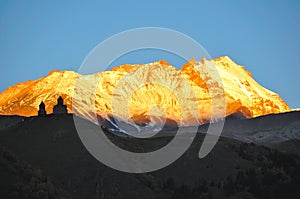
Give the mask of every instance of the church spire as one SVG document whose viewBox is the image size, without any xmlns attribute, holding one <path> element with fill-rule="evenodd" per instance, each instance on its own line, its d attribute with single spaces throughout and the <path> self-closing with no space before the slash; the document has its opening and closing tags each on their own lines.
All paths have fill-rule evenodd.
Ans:
<svg viewBox="0 0 300 199">
<path fill-rule="evenodd" d="M 53 114 L 67 114 L 67 107 L 68 106 L 64 105 L 63 98 L 60 96 L 57 100 L 57 106 L 56 104 L 53 108 Z"/>
<path fill-rule="evenodd" d="M 45 116 L 46 114 L 45 105 L 43 101 L 42 101 L 39 106 L 38 115 L 39 116 Z"/>
</svg>

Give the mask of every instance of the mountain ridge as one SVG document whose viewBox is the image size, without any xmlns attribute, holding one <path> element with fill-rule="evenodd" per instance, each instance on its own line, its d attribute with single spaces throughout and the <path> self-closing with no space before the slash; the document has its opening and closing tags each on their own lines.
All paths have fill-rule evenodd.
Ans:
<svg viewBox="0 0 300 199">
<path fill-rule="evenodd" d="M 193 59 L 184 64 L 182 68 L 178 69 L 163 60 L 147 64 L 124 65 L 118 66 L 109 71 L 101 72 L 90 75 L 84 76 L 72 71 L 52 71 L 45 77 L 17 84 L 0 93 L 0 114 L 30 116 L 37 115 L 38 106 L 41 101 L 45 102 L 47 112 L 51 113 L 58 97 L 62 95 L 68 108 L 68 112 L 77 114 L 93 120 L 93 112 L 95 108 L 96 114 L 105 117 L 109 115 L 115 115 L 127 120 L 141 120 L 144 114 L 147 120 L 152 116 L 169 118 L 185 125 L 208 122 L 212 117 L 220 117 L 236 113 L 240 113 L 249 118 L 274 113 L 288 112 L 291 108 L 281 99 L 279 95 L 259 85 L 252 77 L 251 73 L 246 71 L 244 67 L 236 64 L 227 55 L 211 60 L 204 59 L 199 62 Z M 226 111 L 223 115 L 223 105 L 217 106 L 213 114 L 212 109 L 212 100 L 216 100 L 217 104 L 225 99 Z M 223 88 L 218 78 L 209 75 L 212 65 L 216 67 L 223 84 Z M 95 107 L 90 106 L 92 102 L 90 95 L 96 88 Z M 127 107 L 123 106 L 128 98 L 130 102 Z M 137 88 L 141 83 L 145 84 L 141 87 Z M 226 93 L 222 96 L 222 88 Z M 111 100 L 114 99 L 114 108 Z M 191 120 L 192 116 L 197 119 Z M 194 106 L 197 106 L 196 112 Z"/>
</svg>

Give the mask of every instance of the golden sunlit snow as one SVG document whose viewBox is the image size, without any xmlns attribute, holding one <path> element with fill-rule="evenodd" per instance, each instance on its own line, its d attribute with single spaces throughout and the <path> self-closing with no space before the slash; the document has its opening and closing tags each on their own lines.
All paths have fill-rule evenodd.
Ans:
<svg viewBox="0 0 300 199">
<path fill-rule="evenodd" d="M 111 114 L 116 115 L 124 119 L 132 119 L 136 121 L 147 121 L 153 116 L 157 118 L 163 117 L 171 119 L 184 124 L 191 124 L 197 122 L 191 119 L 197 111 L 199 121 L 204 122 L 210 120 L 211 116 L 216 117 L 222 116 L 222 104 L 217 104 L 216 109 L 212 108 L 212 101 L 220 103 L 224 102 L 226 106 L 226 116 L 238 112 L 249 118 L 274 113 L 290 111 L 288 105 L 281 99 L 279 95 L 261 86 L 252 78 L 251 73 L 245 70 L 243 66 L 236 65 L 230 58 L 225 56 L 208 61 L 204 59 L 199 62 L 192 59 L 179 70 L 164 61 L 160 61 L 148 64 L 126 65 L 116 67 L 109 71 L 101 72 L 87 76 L 83 76 L 71 71 L 53 71 L 46 76 L 37 80 L 20 83 L 9 88 L 0 94 L 0 115 L 13 115 L 32 116 L 37 115 L 38 106 L 42 100 L 45 104 L 47 113 L 51 113 L 58 97 L 62 95 L 70 113 L 73 109 L 79 115 L 90 118 L 94 109 L 98 115 L 105 117 Z M 214 64 L 222 81 L 219 81 L 217 75 L 210 73 Z M 95 93 L 94 103 L 90 93 Z M 223 101 L 221 96 L 225 97 Z"/>
</svg>

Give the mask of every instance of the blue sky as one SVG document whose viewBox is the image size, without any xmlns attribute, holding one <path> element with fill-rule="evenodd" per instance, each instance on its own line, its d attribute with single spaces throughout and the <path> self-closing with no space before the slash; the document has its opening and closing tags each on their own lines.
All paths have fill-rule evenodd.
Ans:
<svg viewBox="0 0 300 199">
<path fill-rule="evenodd" d="M 73 70 L 77 71 L 80 65 L 89 52 L 98 44 L 112 35 L 129 29 L 141 27 L 162 27 L 177 30 L 193 38 L 205 48 L 212 57 L 226 55 L 230 57 L 237 63 L 245 66 L 260 84 L 276 92 L 293 108 L 300 107 L 300 94 L 299 90 L 300 80 L 300 11 L 300 1 L 212 1 L 156 1 L 73 1 L 69 3 L 58 1 L 12 1 L 2 0 L 0 4 L 0 64 L 1 70 L 0 91 L 19 82 L 35 79 L 46 75 L 52 70 L 56 69 L 63 70 Z M 145 63 L 161 59 L 166 59 L 174 65 L 180 67 L 183 61 L 161 52 L 144 52 L 145 57 L 141 52 L 117 60 L 116 65 L 123 62 L 136 63 Z"/>
</svg>

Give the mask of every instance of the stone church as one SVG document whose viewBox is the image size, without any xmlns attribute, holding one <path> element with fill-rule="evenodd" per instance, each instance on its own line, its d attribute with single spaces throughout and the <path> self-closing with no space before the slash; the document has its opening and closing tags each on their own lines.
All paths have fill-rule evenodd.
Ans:
<svg viewBox="0 0 300 199">
<path fill-rule="evenodd" d="M 64 106 L 63 98 L 61 96 L 57 99 L 57 103 L 53 108 L 53 115 L 64 114 L 68 114 L 67 110 L 67 106 L 65 104 Z M 39 106 L 38 115 L 39 116 L 43 116 L 47 115 L 44 102 L 41 102 Z"/>
</svg>

